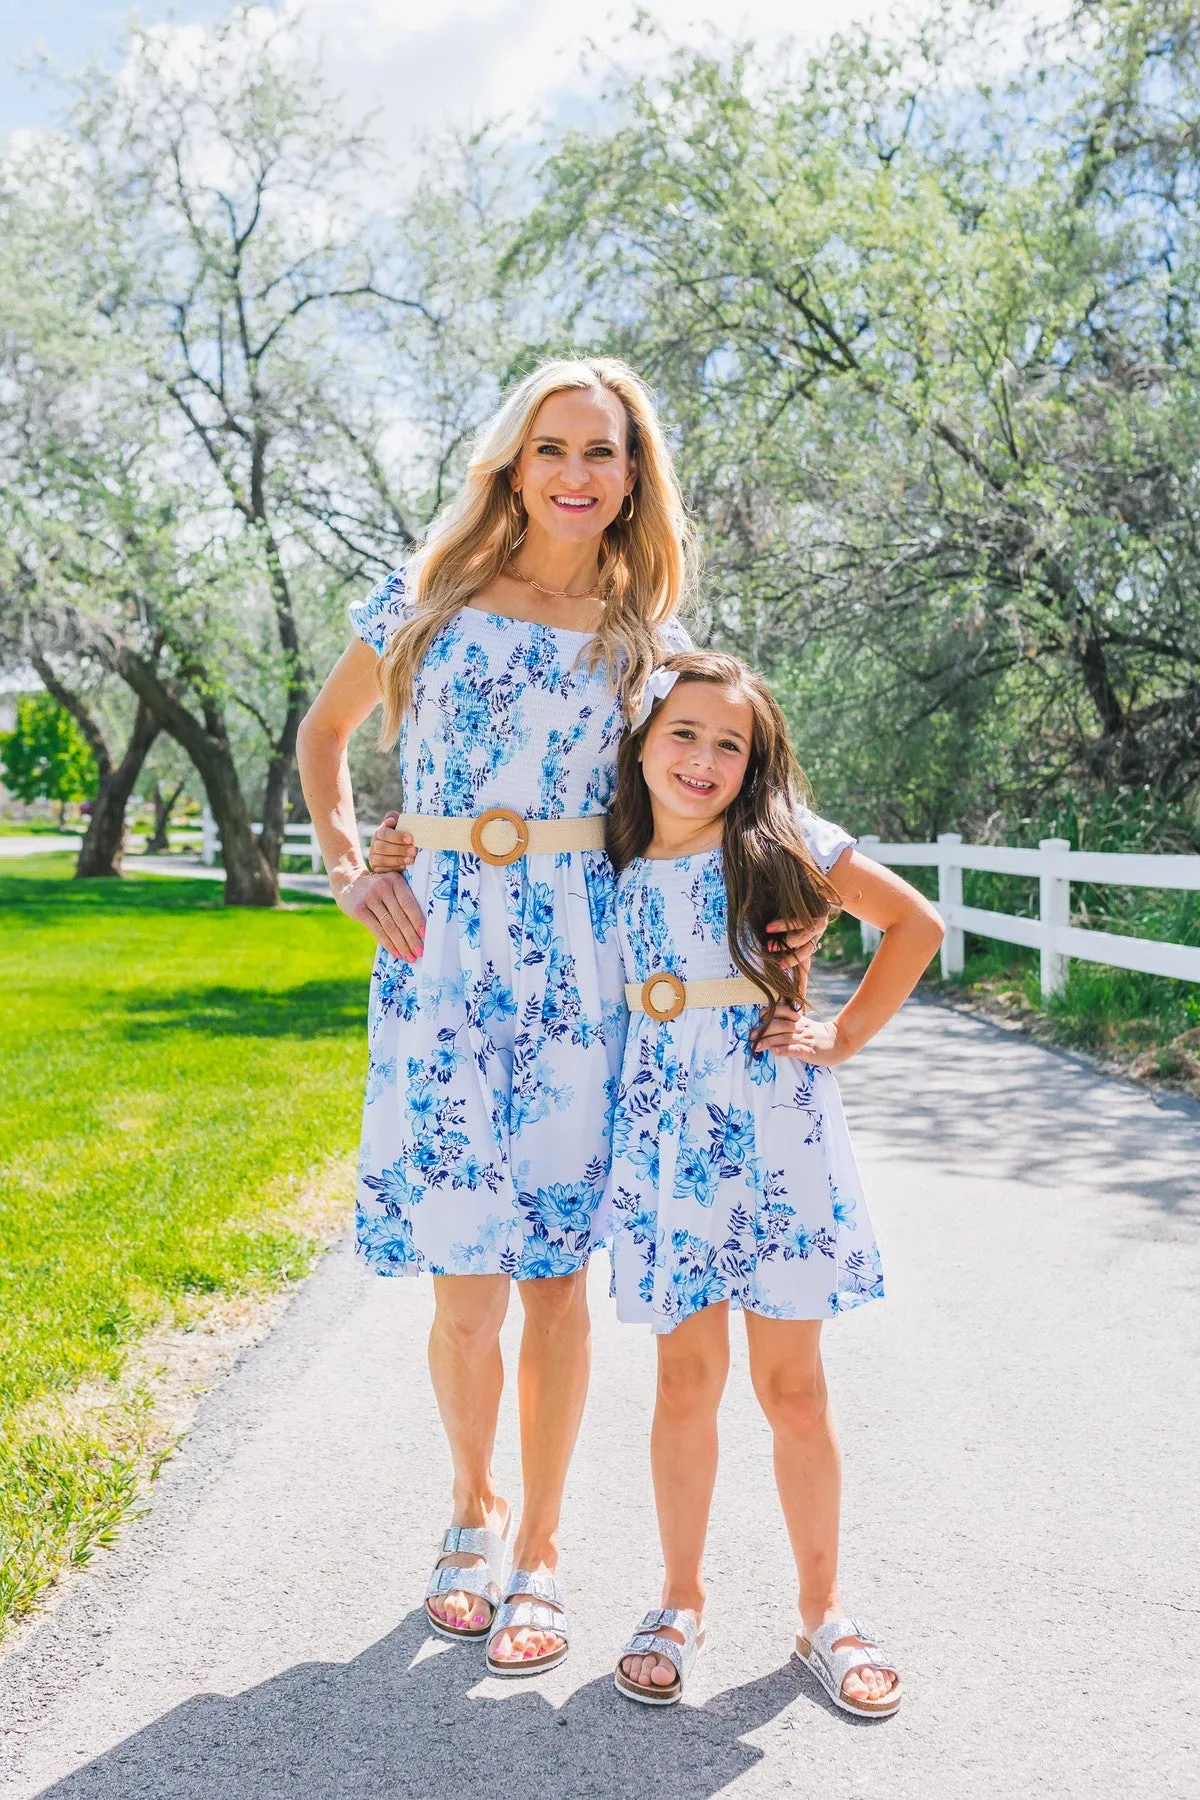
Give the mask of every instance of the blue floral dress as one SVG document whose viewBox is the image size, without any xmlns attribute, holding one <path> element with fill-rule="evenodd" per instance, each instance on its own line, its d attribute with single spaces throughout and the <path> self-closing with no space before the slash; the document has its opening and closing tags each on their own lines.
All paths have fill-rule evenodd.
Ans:
<svg viewBox="0 0 1200 1800">
<path fill-rule="evenodd" d="M 602 850 L 528 856 L 503 868 L 468 853 L 420 850 L 407 876 L 427 920 L 423 954 L 414 966 L 379 949 L 373 970 L 368 1019 L 369 1056 L 357 1202 L 357 1240 L 362 1255 L 383 1275 L 505 1273 L 525 1280 L 578 1271 L 598 1240 L 595 1225 L 611 1162 L 611 1121 L 628 1021 L 611 864 Z M 403 810 L 461 817 L 501 805 L 533 818 L 582 817 L 604 813 L 612 791 L 624 720 L 611 679 L 578 663 L 589 636 L 466 607 L 441 629 L 425 656 L 399 742 Z M 410 610 L 401 569 L 349 610 L 355 631 L 378 654 Z M 691 645 L 681 625 L 664 632 L 669 651 Z M 809 815 L 809 838 L 833 830 Z"/>
<path fill-rule="evenodd" d="M 669 1024 L 635 1012 L 628 1033 L 613 1126 L 613 1156 L 603 1216 L 608 1231 L 618 1316 L 665 1333 L 708 1304 L 723 1301 L 775 1319 L 826 1318 L 884 1294 L 880 1261 L 832 1070 L 752 1050 L 749 1037 L 760 1016 L 759 1006 L 741 1006 L 686 1009 Z M 727 944 L 727 905 L 720 849 L 679 860 L 635 861 L 617 881 L 618 932 L 629 980 L 640 983 L 662 969 L 692 980 L 737 976 Z M 850 839 L 822 821 L 817 854 L 826 871 Z"/>
</svg>

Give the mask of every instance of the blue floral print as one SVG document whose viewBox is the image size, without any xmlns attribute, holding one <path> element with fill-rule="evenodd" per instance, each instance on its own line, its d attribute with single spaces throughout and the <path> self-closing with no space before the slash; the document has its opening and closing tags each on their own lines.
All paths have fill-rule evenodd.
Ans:
<svg viewBox="0 0 1200 1800">
<path fill-rule="evenodd" d="M 359 1249 L 385 1275 L 506 1273 L 526 1280 L 569 1274 L 583 1266 L 597 1240 L 597 1218 L 609 1171 L 612 1129 L 627 1023 L 614 873 L 602 850 L 540 855 L 495 868 L 471 853 L 421 850 L 407 878 L 427 920 L 423 955 L 414 966 L 378 951 L 372 983 L 357 1218 Z M 594 816 L 605 812 L 612 792 L 623 719 L 610 678 L 580 662 L 588 637 L 467 607 L 444 625 L 426 651 L 399 740 L 398 804 L 408 811 L 469 817 L 494 805 L 544 817 Z M 633 1136 L 637 1180 L 652 1179 L 659 1130 L 677 1133 L 679 1066 L 663 1049 L 647 1066 L 644 1106 L 635 1080 L 626 1108 L 646 1137 Z M 397 570 L 350 611 L 355 632 L 379 654 L 411 611 L 405 570 Z M 837 828 L 807 815 L 803 824 L 816 857 L 827 868 L 849 840 Z M 674 954 L 661 897 L 647 896 L 647 914 L 666 957 Z M 721 1126 L 727 1160 L 739 1154 L 738 1123 Z M 687 634 L 674 623 L 666 628 L 667 649 L 688 647 Z M 720 1082 L 723 1056 L 707 1078 Z"/>
<path fill-rule="evenodd" d="M 359 1249 L 374 1268 L 387 1275 L 502 1273 L 529 1279 L 570 1274 L 587 1262 L 608 1170 L 611 1120 L 627 1023 L 612 868 L 601 850 L 533 856 L 506 867 L 488 866 L 472 853 L 420 851 L 408 879 L 427 919 L 424 953 L 415 965 L 377 953 L 369 1015 L 370 1050 L 357 1207 Z M 465 816 L 499 805 L 541 817 L 595 816 L 607 809 L 624 722 L 610 677 L 580 663 L 588 636 L 465 608 L 442 628 L 425 654 L 400 739 L 399 803 L 408 811 Z M 410 611 L 402 569 L 350 611 L 355 630 L 379 654 Z"/>
<path fill-rule="evenodd" d="M 669 1024 L 636 1013 L 630 1024 L 612 1127 L 612 1163 L 604 1208 L 619 1317 L 665 1332 L 709 1304 L 722 1300 L 777 1319 L 822 1319 L 884 1295 L 882 1270 L 832 1071 L 755 1050 L 750 1037 L 760 1014 L 756 1006 L 686 1010 Z M 639 983 L 665 968 L 687 979 L 725 978 L 739 973 L 729 955 L 723 866 L 720 851 L 674 861 L 637 861 L 622 873 L 616 888 L 617 926 L 628 979 Z M 851 839 L 810 815 L 805 830 L 826 869 Z"/>
</svg>

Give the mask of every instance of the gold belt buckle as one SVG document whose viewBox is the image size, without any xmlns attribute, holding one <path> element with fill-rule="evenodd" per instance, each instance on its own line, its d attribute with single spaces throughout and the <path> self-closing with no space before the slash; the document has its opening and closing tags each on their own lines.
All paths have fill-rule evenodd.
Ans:
<svg viewBox="0 0 1200 1800">
<path fill-rule="evenodd" d="M 493 807 L 477 817 L 472 824 L 470 834 L 471 847 L 483 861 L 493 866 L 505 866 L 519 860 L 526 852 L 529 841 L 528 823 L 517 813 L 505 807 Z"/>
<path fill-rule="evenodd" d="M 673 973 L 664 971 L 653 975 L 644 982 L 641 989 L 641 1002 L 646 1013 L 658 1022 L 671 1022 L 682 1012 L 686 1003 L 686 989 L 684 983 Z"/>
</svg>

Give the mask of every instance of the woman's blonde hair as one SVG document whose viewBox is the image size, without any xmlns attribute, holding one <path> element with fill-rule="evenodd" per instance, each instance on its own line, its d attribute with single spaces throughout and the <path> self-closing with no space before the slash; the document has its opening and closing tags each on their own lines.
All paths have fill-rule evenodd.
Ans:
<svg viewBox="0 0 1200 1800">
<path fill-rule="evenodd" d="M 637 465 L 632 520 L 619 514 L 602 535 L 597 592 L 605 607 L 600 628 L 583 653 L 588 664 L 609 669 L 627 713 L 664 650 L 658 631 L 693 593 L 695 578 L 693 538 L 673 460 L 648 389 L 632 369 L 618 359 L 601 357 L 547 362 L 522 379 L 478 436 L 461 490 L 434 520 L 412 570 L 416 614 L 393 633 L 379 668 L 384 707 L 379 743 L 390 748 L 411 705 L 415 676 L 436 634 L 474 595 L 487 587 L 511 560 L 525 525 L 523 510 L 513 505 L 510 473 L 545 399 L 564 390 L 606 389 L 621 401 L 627 420 L 627 452 Z"/>
</svg>

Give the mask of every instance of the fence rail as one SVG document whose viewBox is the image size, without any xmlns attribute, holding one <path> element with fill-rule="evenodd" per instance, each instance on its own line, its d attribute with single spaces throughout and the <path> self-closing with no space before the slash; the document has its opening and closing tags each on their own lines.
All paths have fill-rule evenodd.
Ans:
<svg viewBox="0 0 1200 1800">
<path fill-rule="evenodd" d="M 943 978 L 963 971 L 965 932 L 1039 950 L 1041 990 L 1045 997 L 1063 989 L 1070 958 L 1200 983 L 1200 948 L 1080 928 L 1071 924 L 1070 889 L 1072 881 L 1104 885 L 1200 891 L 1200 855 L 1160 855 L 1071 851 L 1068 839 L 1042 839 L 1037 849 L 964 844 L 959 834 L 947 833 L 931 844 L 886 843 L 867 835 L 858 841 L 864 855 L 892 867 L 933 866 L 938 870 L 938 908 L 947 927 L 940 954 Z M 1039 881 L 1039 915 L 1026 917 L 966 906 L 962 898 L 962 871 L 975 870 L 1035 878 Z M 879 940 L 879 932 L 862 925 L 863 954 L 870 955 Z"/>
<path fill-rule="evenodd" d="M 284 825 L 285 849 L 290 853 L 309 854 L 312 873 L 320 873 L 324 866 L 316 836 L 310 824 Z M 210 809 L 205 807 L 202 816 L 201 860 L 207 866 L 213 866 L 221 847 L 220 835 Z M 360 839 L 364 847 L 368 846 L 378 826 L 359 822 L 358 828 Z M 250 828 L 257 835 L 262 833 L 262 822 L 254 822 Z"/>
<path fill-rule="evenodd" d="M 932 866 L 938 869 L 938 907 L 947 927 L 941 950 L 942 976 L 961 973 L 964 965 L 964 934 L 972 934 L 1039 950 L 1042 995 L 1057 993 L 1065 986 L 1070 958 L 1200 983 L 1200 948 L 1084 929 L 1070 924 L 1071 881 L 1115 886 L 1200 891 L 1200 855 L 1160 855 L 1071 851 L 1068 839 L 1044 839 L 1036 849 L 963 843 L 960 834 L 946 833 L 934 843 L 885 843 L 869 835 L 858 840 L 863 854 L 892 867 Z M 965 906 L 962 897 L 962 874 L 965 869 L 1033 878 L 1039 880 L 1039 913 L 1036 918 Z M 319 847 L 310 823 L 285 826 L 287 849 L 309 856 L 314 874 L 324 868 Z M 202 861 L 211 867 L 220 849 L 220 837 L 208 808 L 202 818 Z M 881 935 L 865 923 L 861 928 L 864 954 L 871 954 Z M 367 846 L 377 826 L 359 823 L 362 845 Z"/>
</svg>

